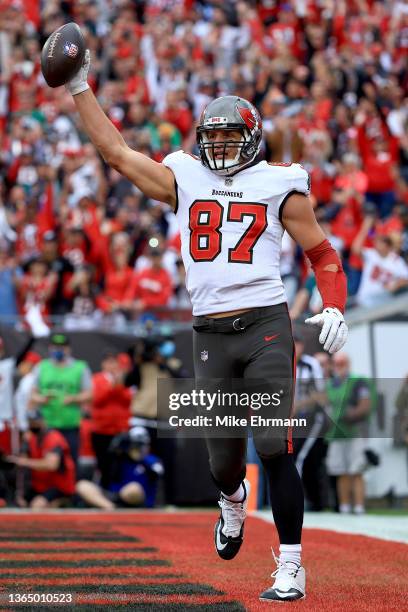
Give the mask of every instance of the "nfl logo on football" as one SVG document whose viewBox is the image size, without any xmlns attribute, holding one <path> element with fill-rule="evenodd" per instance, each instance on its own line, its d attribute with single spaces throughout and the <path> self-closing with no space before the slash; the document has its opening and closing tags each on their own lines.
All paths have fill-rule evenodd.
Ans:
<svg viewBox="0 0 408 612">
<path fill-rule="evenodd" d="M 68 56 L 69 57 L 75 58 L 77 56 L 78 52 L 78 46 L 73 43 L 67 42 L 64 46 L 64 54 Z"/>
<path fill-rule="evenodd" d="M 203 350 L 202 352 L 201 350 L 201 360 L 205 362 L 206 361 L 208 360 L 208 352 L 207 350 Z"/>
</svg>

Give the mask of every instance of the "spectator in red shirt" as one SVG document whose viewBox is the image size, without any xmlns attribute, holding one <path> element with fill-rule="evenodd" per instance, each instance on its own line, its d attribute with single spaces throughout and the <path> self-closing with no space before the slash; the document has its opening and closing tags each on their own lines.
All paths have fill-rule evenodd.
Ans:
<svg viewBox="0 0 408 612">
<path fill-rule="evenodd" d="M 294 56 L 301 57 L 301 51 L 299 45 L 298 24 L 296 16 L 290 3 L 286 3 L 281 5 L 277 14 L 277 22 L 271 25 L 268 32 L 271 39 L 272 47 L 273 53 L 283 42 Z"/>
<path fill-rule="evenodd" d="M 25 452 L 20 456 L 9 456 L 8 461 L 20 467 L 29 468 L 31 477 L 31 488 L 19 502 L 22 505 L 37 509 L 43 509 L 49 507 L 58 507 L 66 505 L 75 490 L 75 467 L 68 444 L 62 434 L 56 430 L 46 428 L 45 422 L 40 411 L 34 411 L 28 414 L 29 431 L 27 436 Z"/>
<path fill-rule="evenodd" d="M 364 198 L 364 194 L 367 188 L 368 179 L 366 175 L 359 167 L 359 159 L 354 153 L 348 153 L 343 156 L 338 175 L 335 181 L 330 205 L 326 206 L 326 220 L 330 221 L 331 225 L 331 232 L 336 236 L 342 239 L 345 251 L 348 252 L 361 224 L 363 216 L 362 209 Z"/>
<path fill-rule="evenodd" d="M 163 119 L 168 122 L 176 126 L 184 138 L 187 136 L 192 126 L 193 120 L 192 113 L 186 101 L 185 103 L 183 91 L 182 89 L 177 91 L 171 90 L 168 92 L 166 101 L 167 105 L 165 112 L 163 114 Z"/>
<path fill-rule="evenodd" d="M 367 191 L 369 180 L 366 173 L 360 167 L 360 161 L 357 155 L 351 153 L 347 153 L 342 157 L 339 175 L 335 182 L 335 187 L 346 191 L 348 198 L 354 197 L 362 201 L 362 197 L 365 193 Z"/>
<path fill-rule="evenodd" d="M 116 311 L 128 310 L 129 306 L 128 296 L 129 286 L 133 283 L 135 274 L 133 270 L 129 265 L 129 251 L 128 236 L 123 234 L 126 240 L 123 243 L 117 239 L 122 235 L 117 233 L 110 248 L 111 264 L 106 273 L 104 281 L 104 290 L 97 299 L 97 303 L 100 309 L 106 313 L 112 313 Z"/>
<path fill-rule="evenodd" d="M 137 311 L 159 308 L 167 306 L 173 291 L 171 276 L 163 266 L 162 261 L 163 252 L 159 249 L 151 249 L 149 256 L 151 263 L 151 267 L 143 269 L 135 276 L 127 295 L 132 304 L 133 309 Z"/>
<path fill-rule="evenodd" d="M 368 187 L 367 198 L 376 204 L 380 218 L 383 219 L 391 215 L 394 206 L 396 202 L 396 192 L 395 194 L 397 173 L 394 161 L 391 154 L 388 142 L 379 137 L 374 143 L 372 153 L 366 157 L 365 164 L 365 168 L 368 178 Z"/>
<path fill-rule="evenodd" d="M 118 354 L 112 351 L 106 351 L 101 362 L 101 371 L 93 375 L 93 399 L 91 408 L 92 438 L 92 443 L 101 477 L 100 483 L 103 488 L 107 488 L 110 476 L 110 470 L 108 448 L 113 438 L 118 434 L 128 431 L 129 427 L 130 409 L 132 395 L 132 390 L 124 385 L 125 370 L 122 366 Z"/>
</svg>

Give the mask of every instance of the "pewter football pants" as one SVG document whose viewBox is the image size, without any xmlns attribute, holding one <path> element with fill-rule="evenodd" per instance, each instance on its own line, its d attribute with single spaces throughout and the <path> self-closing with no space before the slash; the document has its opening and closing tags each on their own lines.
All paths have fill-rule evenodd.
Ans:
<svg viewBox="0 0 408 612">
<path fill-rule="evenodd" d="M 219 319 L 211 319 L 204 317 L 195 317 L 193 322 L 194 332 L 193 340 L 195 376 L 198 383 L 215 379 L 229 387 L 228 381 L 242 379 L 242 390 L 267 392 L 271 381 L 271 391 L 276 391 L 281 386 L 284 392 L 279 410 L 272 406 L 261 411 L 264 417 L 290 417 L 294 390 L 294 345 L 290 321 L 286 303 L 273 306 L 255 309 L 243 314 Z M 253 427 L 252 432 L 256 449 L 268 476 L 271 504 L 281 543 L 299 544 L 303 518 L 303 494 L 302 485 L 293 459 L 291 433 L 290 428 Z M 212 477 L 221 491 L 228 495 L 236 491 L 245 476 L 246 466 L 247 436 L 240 436 L 235 432 L 227 432 L 223 437 L 212 436 L 210 432 L 206 438 Z M 222 407 L 214 407 L 221 413 Z"/>
</svg>

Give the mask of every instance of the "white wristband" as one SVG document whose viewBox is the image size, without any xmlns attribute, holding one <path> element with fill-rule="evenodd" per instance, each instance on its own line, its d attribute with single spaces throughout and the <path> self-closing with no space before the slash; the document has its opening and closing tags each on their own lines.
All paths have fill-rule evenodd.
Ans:
<svg viewBox="0 0 408 612">
<path fill-rule="evenodd" d="M 68 89 L 72 96 L 78 95 L 79 94 L 89 89 L 89 85 L 87 82 L 83 82 L 74 87 L 69 87 Z"/>
</svg>

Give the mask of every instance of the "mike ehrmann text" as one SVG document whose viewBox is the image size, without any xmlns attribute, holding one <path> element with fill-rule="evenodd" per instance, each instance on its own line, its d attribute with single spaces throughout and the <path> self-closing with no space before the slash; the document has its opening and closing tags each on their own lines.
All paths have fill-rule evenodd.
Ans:
<svg viewBox="0 0 408 612">
<path fill-rule="evenodd" d="M 175 427 L 214 427 L 212 426 L 228 427 L 306 427 L 307 421 L 301 418 L 266 418 L 259 415 L 253 415 L 249 418 L 241 418 L 234 416 L 221 416 L 211 417 L 199 415 L 192 418 L 188 418 L 180 417 L 176 415 L 172 415 L 169 419 L 170 426 Z"/>
</svg>

